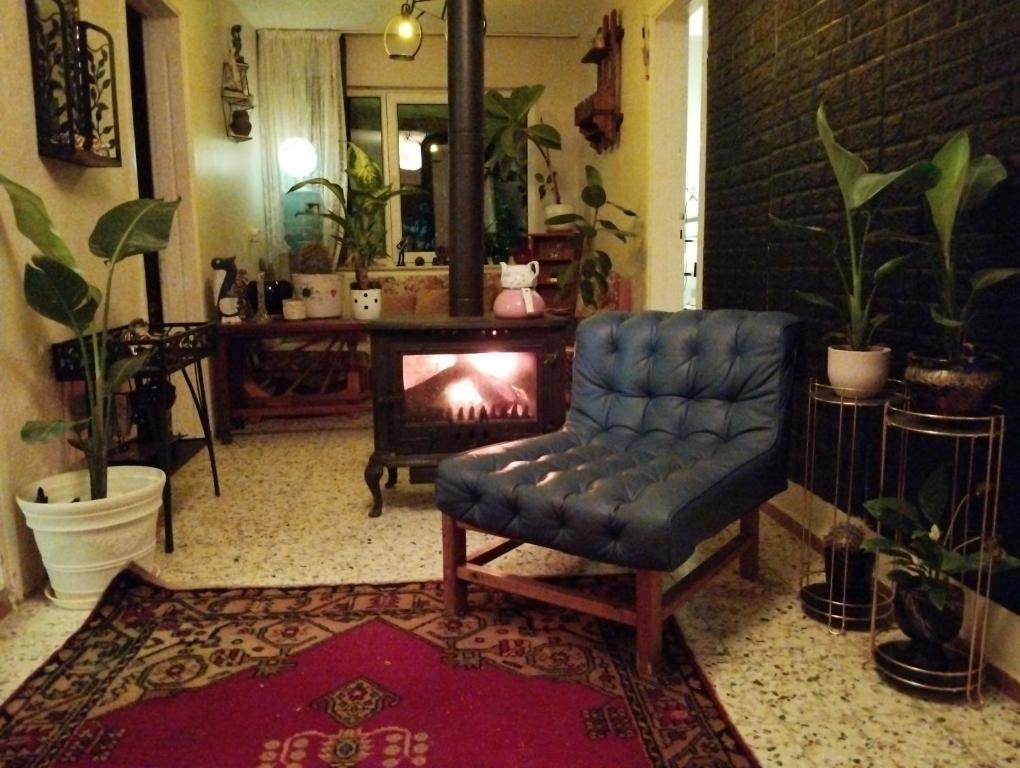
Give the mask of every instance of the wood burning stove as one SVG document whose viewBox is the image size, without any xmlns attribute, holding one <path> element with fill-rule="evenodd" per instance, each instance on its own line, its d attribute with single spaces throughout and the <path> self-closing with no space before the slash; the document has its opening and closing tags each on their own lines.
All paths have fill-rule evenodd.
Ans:
<svg viewBox="0 0 1020 768">
<path fill-rule="evenodd" d="M 373 408 L 375 449 L 365 470 L 365 479 L 374 499 L 370 516 L 381 515 L 382 503 L 380 484 L 384 466 L 388 471 L 387 488 L 395 484 L 397 467 L 408 467 L 411 482 L 431 482 L 435 465 L 448 455 L 483 445 L 548 432 L 560 427 L 565 417 L 567 369 L 566 351 L 572 324 L 571 318 L 549 317 L 526 320 L 509 320 L 490 317 L 414 317 L 376 320 L 371 327 Z"/>
</svg>

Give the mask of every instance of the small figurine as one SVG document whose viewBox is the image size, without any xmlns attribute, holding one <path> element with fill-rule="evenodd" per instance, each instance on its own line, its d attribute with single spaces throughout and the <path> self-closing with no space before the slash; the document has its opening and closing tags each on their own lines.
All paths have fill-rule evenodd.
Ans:
<svg viewBox="0 0 1020 768">
<path fill-rule="evenodd" d="M 219 257 L 212 260 L 211 265 L 214 271 L 213 288 L 215 306 L 222 322 L 228 324 L 240 322 L 239 306 L 235 291 L 237 276 L 236 257 Z"/>
<path fill-rule="evenodd" d="M 240 63 L 245 63 L 242 53 L 241 25 L 233 25 L 231 28 L 231 36 L 233 51 L 233 57 L 235 62 Z"/>
</svg>

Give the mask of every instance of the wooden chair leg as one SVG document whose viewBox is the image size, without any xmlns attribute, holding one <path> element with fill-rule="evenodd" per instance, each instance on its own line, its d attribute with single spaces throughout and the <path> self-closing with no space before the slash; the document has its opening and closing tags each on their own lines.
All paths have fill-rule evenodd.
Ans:
<svg viewBox="0 0 1020 768">
<path fill-rule="evenodd" d="M 740 532 L 742 536 L 750 540 L 740 557 L 739 570 L 741 577 L 748 579 L 756 579 L 759 572 L 759 509 L 755 507 L 744 515 L 740 521 Z"/>
<path fill-rule="evenodd" d="M 443 567 L 444 601 L 445 609 L 448 614 L 463 614 L 467 608 L 467 594 L 466 583 L 458 579 L 457 574 L 458 567 L 466 563 L 466 531 L 458 525 L 455 519 L 445 514 L 441 517 L 443 521 Z"/>
<path fill-rule="evenodd" d="M 653 676 L 661 659 L 662 633 L 662 573 L 657 571 L 639 570 L 635 573 L 636 623 L 637 669 L 639 674 L 646 676 Z"/>
</svg>

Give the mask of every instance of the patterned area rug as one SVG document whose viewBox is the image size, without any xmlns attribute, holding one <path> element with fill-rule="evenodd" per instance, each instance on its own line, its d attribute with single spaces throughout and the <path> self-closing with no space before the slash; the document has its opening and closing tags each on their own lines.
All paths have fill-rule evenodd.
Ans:
<svg viewBox="0 0 1020 768">
<path fill-rule="evenodd" d="M 729 722 L 674 626 L 667 631 L 664 670 L 655 681 L 635 675 L 630 630 L 571 612 L 479 589 L 470 593 L 471 613 L 456 619 L 444 616 L 439 583 L 320 587 L 177 590 L 155 585 L 130 570 L 120 574 L 86 624 L 6 702 L 0 714 L 0 764 L 8 768 L 87 766 L 114 768 L 216 766 L 267 768 L 330 766 L 337 768 L 626 768 L 633 766 L 753 767 L 758 765 Z M 626 579 L 601 579 L 589 585 L 601 589 L 626 589 Z"/>
</svg>

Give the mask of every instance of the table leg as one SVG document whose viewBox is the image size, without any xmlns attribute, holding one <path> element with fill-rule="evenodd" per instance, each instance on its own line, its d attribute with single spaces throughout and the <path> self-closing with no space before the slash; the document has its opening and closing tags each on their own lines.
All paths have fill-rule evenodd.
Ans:
<svg viewBox="0 0 1020 768">
<path fill-rule="evenodd" d="M 229 373 L 229 355 L 228 348 L 231 342 L 226 338 L 220 336 L 217 341 L 215 354 L 213 358 L 213 369 L 214 417 L 217 437 L 225 444 L 232 443 L 231 426 L 232 419 L 230 383 L 228 379 Z"/>
<path fill-rule="evenodd" d="M 373 500 L 372 508 L 369 513 L 369 517 L 377 517 L 381 515 L 383 502 L 380 484 L 384 466 L 382 462 L 373 454 L 366 467 L 364 473 L 364 479 L 372 494 Z"/>
</svg>

